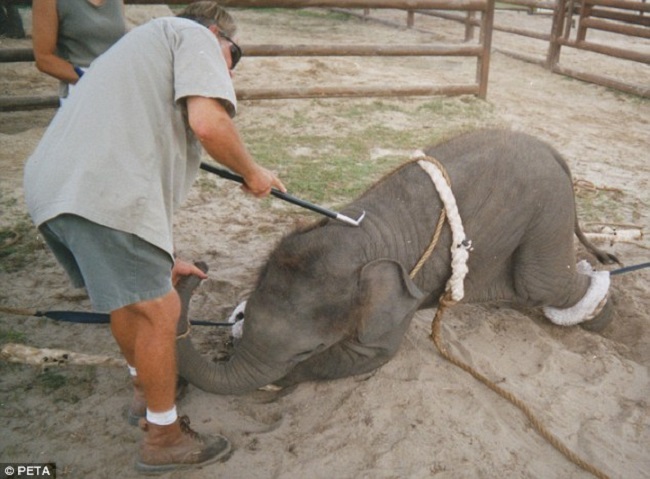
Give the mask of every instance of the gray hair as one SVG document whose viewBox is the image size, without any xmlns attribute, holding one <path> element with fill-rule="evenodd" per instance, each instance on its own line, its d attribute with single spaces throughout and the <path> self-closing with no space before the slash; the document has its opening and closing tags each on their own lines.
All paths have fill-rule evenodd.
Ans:
<svg viewBox="0 0 650 479">
<path fill-rule="evenodd" d="M 207 27 L 215 24 L 222 33 L 230 37 L 234 36 L 237 28 L 233 17 L 215 1 L 209 0 L 196 1 L 186 6 L 177 16 L 181 18 L 186 18 L 197 22 Z"/>
</svg>

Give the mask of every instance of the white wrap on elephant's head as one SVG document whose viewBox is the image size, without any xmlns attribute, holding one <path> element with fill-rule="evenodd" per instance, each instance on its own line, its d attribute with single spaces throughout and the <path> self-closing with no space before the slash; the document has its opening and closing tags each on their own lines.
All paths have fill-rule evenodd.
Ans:
<svg viewBox="0 0 650 479">
<path fill-rule="evenodd" d="M 236 307 L 228 318 L 227 322 L 233 324 L 231 331 L 231 336 L 235 338 L 241 338 L 243 332 L 244 314 L 247 301 L 243 301 Z"/>
<path fill-rule="evenodd" d="M 565 326 L 572 326 L 593 319 L 595 315 L 599 313 L 607 299 L 610 282 L 610 273 L 607 271 L 595 271 L 587 261 L 583 260 L 577 264 L 576 269 L 578 273 L 590 276 L 591 280 L 590 286 L 585 295 L 580 301 L 570 308 L 561 309 L 550 307 L 543 307 L 544 315 L 555 324 Z"/>
</svg>

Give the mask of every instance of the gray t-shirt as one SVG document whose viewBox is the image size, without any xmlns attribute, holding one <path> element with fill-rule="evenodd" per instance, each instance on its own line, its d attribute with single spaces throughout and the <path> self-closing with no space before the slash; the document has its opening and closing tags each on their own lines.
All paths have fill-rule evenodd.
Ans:
<svg viewBox="0 0 650 479">
<path fill-rule="evenodd" d="M 67 60 L 75 66 L 85 69 L 98 57 L 102 54 L 123 36 L 126 32 L 126 24 L 121 0 L 105 0 L 101 6 L 95 6 L 87 0 L 57 0 L 56 4 L 58 20 L 57 47 L 57 55 Z M 59 95 L 62 99 L 67 97 L 72 86 L 62 80 L 59 85 Z"/>
<path fill-rule="evenodd" d="M 173 250 L 172 230 L 173 212 L 184 200 L 197 174 L 200 162 L 201 146 L 189 128 L 184 97 L 201 96 L 219 99 L 233 117 L 236 110 L 236 99 L 228 68 L 216 37 L 206 28 L 192 21 L 173 17 L 156 19 L 132 30 L 95 62 L 77 85 L 75 92 L 59 110 L 25 167 L 24 185 L 27 207 L 37 225 L 64 213 L 72 213 L 109 227 L 134 234 L 172 254 Z"/>
<path fill-rule="evenodd" d="M 57 40 L 57 55 L 69 61 L 75 66 L 88 67 L 92 61 L 101 55 L 126 33 L 126 24 L 124 19 L 122 2 L 118 0 L 106 0 L 101 6 L 95 6 L 87 0 L 57 0 L 58 31 Z"/>
</svg>

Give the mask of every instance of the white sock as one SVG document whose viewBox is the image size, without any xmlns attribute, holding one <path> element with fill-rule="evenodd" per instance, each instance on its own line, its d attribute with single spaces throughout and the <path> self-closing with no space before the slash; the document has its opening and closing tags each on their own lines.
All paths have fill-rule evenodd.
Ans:
<svg viewBox="0 0 650 479">
<path fill-rule="evenodd" d="M 130 376 L 133 378 L 137 377 L 137 372 L 136 368 L 127 363 L 127 367 L 129 371 Z"/>
<path fill-rule="evenodd" d="M 168 411 L 159 413 L 153 412 L 147 408 L 146 413 L 146 420 L 150 423 L 162 426 L 173 424 L 177 419 L 177 413 L 176 406 Z"/>
</svg>

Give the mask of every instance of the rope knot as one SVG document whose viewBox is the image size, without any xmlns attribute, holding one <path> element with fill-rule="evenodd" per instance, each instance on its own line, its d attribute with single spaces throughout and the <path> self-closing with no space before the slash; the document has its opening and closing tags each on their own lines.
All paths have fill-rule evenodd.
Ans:
<svg viewBox="0 0 650 479">
<path fill-rule="evenodd" d="M 450 291 L 446 291 L 439 299 L 439 307 L 443 308 L 444 309 L 451 307 L 457 304 L 459 302 L 452 298 L 452 295 Z"/>
</svg>

